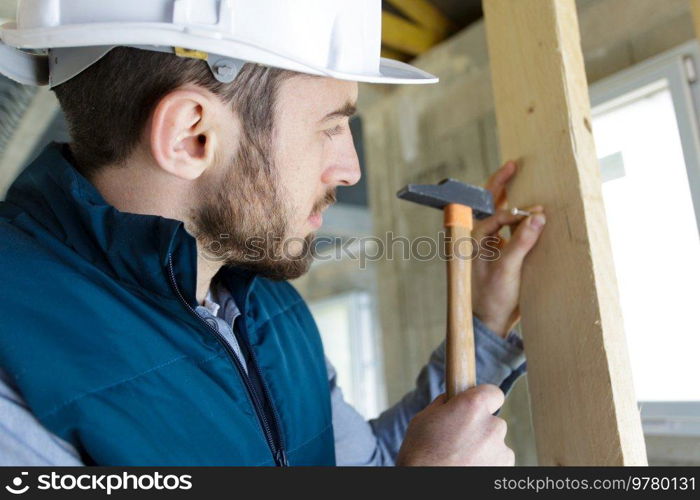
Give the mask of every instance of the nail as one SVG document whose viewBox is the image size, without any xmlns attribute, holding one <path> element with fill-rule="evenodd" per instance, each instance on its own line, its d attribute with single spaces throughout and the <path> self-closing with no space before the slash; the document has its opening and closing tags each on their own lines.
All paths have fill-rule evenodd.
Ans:
<svg viewBox="0 0 700 500">
<path fill-rule="evenodd" d="M 530 211 L 518 209 L 517 207 L 514 207 L 510 210 L 510 214 L 514 216 L 524 216 L 526 217 L 532 215 Z"/>
<path fill-rule="evenodd" d="M 542 214 L 536 214 L 530 218 L 529 225 L 533 228 L 537 230 L 541 230 L 544 226 L 546 223 L 546 217 Z"/>
</svg>

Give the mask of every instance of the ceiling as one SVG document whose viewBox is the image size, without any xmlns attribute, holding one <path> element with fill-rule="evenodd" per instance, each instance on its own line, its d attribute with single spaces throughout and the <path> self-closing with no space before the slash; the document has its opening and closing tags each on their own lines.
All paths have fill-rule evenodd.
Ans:
<svg viewBox="0 0 700 500">
<path fill-rule="evenodd" d="M 482 17 L 482 0 L 428 0 L 428 2 L 433 4 L 444 14 L 457 25 L 460 29 L 468 25 Z M 383 10 L 392 10 L 393 8 L 386 0 L 382 0 Z"/>
<path fill-rule="evenodd" d="M 482 17 L 481 0 L 382 0 L 382 56 L 409 62 L 413 57 L 423 54 L 449 37 Z"/>
</svg>

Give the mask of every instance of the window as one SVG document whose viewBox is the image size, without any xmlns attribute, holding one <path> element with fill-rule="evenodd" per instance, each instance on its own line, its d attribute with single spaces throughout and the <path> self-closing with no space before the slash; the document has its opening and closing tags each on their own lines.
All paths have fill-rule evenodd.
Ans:
<svg viewBox="0 0 700 500">
<path fill-rule="evenodd" d="M 366 418 L 374 418 L 385 405 L 385 393 L 383 381 L 381 359 L 379 355 L 378 340 L 373 322 L 370 294 L 363 292 L 352 292 L 311 303 L 310 308 L 320 331 L 326 355 L 336 370 L 338 384 L 343 391 L 345 400 L 353 406 Z"/>
<path fill-rule="evenodd" d="M 700 326 L 696 313 L 700 305 L 700 175 L 697 118 L 699 99 L 695 70 L 700 54 L 694 42 L 594 85 L 591 89 L 595 141 L 600 159 L 604 199 L 637 398 L 640 402 L 645 433 L 700 435 L 700 386 L 697 381 L 697 366 L 700 353 Z"/>
</svg>

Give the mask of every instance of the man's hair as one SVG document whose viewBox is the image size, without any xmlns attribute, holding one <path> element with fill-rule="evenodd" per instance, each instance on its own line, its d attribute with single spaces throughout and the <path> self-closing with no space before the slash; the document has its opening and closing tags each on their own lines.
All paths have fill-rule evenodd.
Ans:
<svg viewBox="0 0 700 500">
<path fill-rule="evenodd" d="M 54 89 L 65 115 L 72 139 L 71 149 L 80 172 L 87 177 L 106 165 L 124 164 L 141 140 L 146 124 L 157 103 L 169 93 L 187 84 L 199 85 L 220 97 L 223 102 L 231 104 L 241 121 L 243 129 L 242 139 L 256 149 L 258 153 L 267 158 L 274 122 L 274 113 L 277 90 L 282 81 L 299 73 L 250 63 L 245 64 L 233 83 L 225 84 L 216 80 L 205 61 L 157 52 L 126 47 L 117 47 L 80 74 Z"/>
</svg>

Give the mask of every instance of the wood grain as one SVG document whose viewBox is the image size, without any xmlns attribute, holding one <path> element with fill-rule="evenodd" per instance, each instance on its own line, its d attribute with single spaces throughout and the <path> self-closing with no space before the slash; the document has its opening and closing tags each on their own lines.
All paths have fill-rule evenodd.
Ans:
<svg viewBox="0 0 700 500">
<path fill-rule="evenodd" d="M 527 353 L 531 402 L 540 465 L 646 465 L 646 452 L 632 380 L 601 191 L 599 168 L 591 130 L 591 113 L 574 0 L 484 0 L 484 6 L 502 158 L 519 160 L 520 170 L 508 193 L 512 206 L 544 205 L 548 223 L 540 241 L 526 261 L 523 274 L 521 307 L 523 335 Z"/>
<path fill-rule="evenodd" d="M 447 267 L 447 318 L 446 351 L 446 390 L 448 399 L 476 385 L 476 373 L 474 335 L 472 317 L 471 276 L 471 257 L 472 247 L 470 241 L 471 232 L 470 228 L 457 225 L 446 228 L 446 256 L 448 256 Z"/>
<path fill-rule="evenodd" d="M 700 38 L 700 0 L 689 0 L 690 4 L 690 8 L 692 15 L 693 23 L 695 31 L 697 37 Z"/>
</svg>

